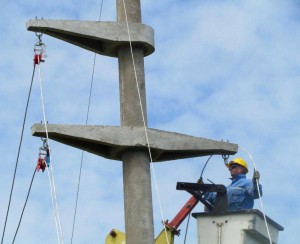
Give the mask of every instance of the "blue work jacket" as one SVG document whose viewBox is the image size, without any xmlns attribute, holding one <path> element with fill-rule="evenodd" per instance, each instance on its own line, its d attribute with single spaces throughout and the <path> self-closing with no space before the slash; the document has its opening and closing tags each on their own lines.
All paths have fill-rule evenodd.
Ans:
<svg viewBox="0 0 300 244">
<path fill-rule="evenodd" d="M 256 183 L 254 185 L 252 181 L 253 180 L 247 179 L 245 174 L 240 174 L 230 179 L 232 180 L 231 184 L 227 186 L 228 209 L 229 210 L 233 210 L 252 209 L 254 205 L 254 199 L 260 198 L 259 197 L 258 191 Z M 204 198 L 210 202 L 214 205 L 215 205 L 216 195 L 216 193 L 205 193 Z M 260 194 L 262 197 L 262 189 L 261 185 L 259 185 L 260 190 Z"/>
</svg>

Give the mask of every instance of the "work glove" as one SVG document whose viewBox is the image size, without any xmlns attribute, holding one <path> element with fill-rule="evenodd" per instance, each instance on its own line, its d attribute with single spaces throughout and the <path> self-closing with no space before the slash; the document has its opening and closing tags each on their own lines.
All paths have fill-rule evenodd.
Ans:
<svg viewBox="0 0 300 244">
<path fill-rule="evenodd" d="M 255 181 L 260 179 L 260 175 L 259 171 L 255 170 L 254 169 L 253 179 L 251 180 Z"/>
<path fill-rule="evenodd" d="M 198 179 L 197 183 L 200 184 L 204 184 L 202 177 Z"/>
</svg>

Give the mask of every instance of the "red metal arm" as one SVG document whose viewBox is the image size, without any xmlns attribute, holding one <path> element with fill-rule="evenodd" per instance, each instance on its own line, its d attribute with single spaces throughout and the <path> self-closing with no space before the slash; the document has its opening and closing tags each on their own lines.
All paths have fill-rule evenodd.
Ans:
<svg viewBox="0 0 300 244">
<path fill-rule="evenodd" d="M 178 213 L 170 223 L 167 220 L 164 224 L 177 234 L 180 232 L 177 230 L 180 225 L 184 220 L 197 204 L 199 201 L 193 196 L 192 196 Z"/>
</svg>

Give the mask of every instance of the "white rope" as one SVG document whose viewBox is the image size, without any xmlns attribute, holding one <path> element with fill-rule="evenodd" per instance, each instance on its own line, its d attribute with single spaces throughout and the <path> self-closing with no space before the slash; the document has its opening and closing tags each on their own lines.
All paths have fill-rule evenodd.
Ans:
<svg viewBox="0 0 300 244">
<path fill-rule="evenodd" d="M 60 243 L 60 239 L 58 226 L 58 222 L 57 220 L 55 207 L 53 195 L 53 191 L 51 182 L 51 178 L 50 173 L 48 167 L 46 167 L 48 177 L 49 181 L 51 196 L 52 206 L 54 214 L 54 218 L 56 227 L 57 239 L 58 237 L 58 243 Z"/>
<path fill-rule="evenodd" d="M 60 218 L 58 204 L 56 193 L 55 183 L 54 176 L 54 171 L 52 163 L 52 159 L 50 150 L 50 146 L 49 148 L 50 165 L 50 167 L 52 176 L 51 179 L 52 177 L 53 193 L 55 194 L 53 194 L 55 201 L 56 212 L 59 225 L 60 233 L 62 241 L 63 244 L 64 244 L 64 241 L 62 228 Z M 48 138 L 48 133 L 47 136 L 47 142 L 49 141 Z"/>
<path fill-rule="evenodd" d="M 257 186 L 258 192 L 261 208 L 263 215 L 265 224 L 269 239 L 270 243 L 271 244 L 272 244 L 272 241 L 268 225 L 265 213 L 263 204 L 262 199 L 262 197 L 260 191 L 259 184 L 258 180 L 256 180 L 256 184 Z M 248 155 L 252 162 L 254 167 L 255 172 L 257 169 L 254 159 L 250 153 L 245 149 L 243 147 L 239 146 L 239 148 L 240 148 Z"/>
<path fill-rule="evenodd" d="M 62 243 L 60 242 L 61 240 L 63 244 L 64 243 L 63 236 L 58 207 L 56 194 L 54 176 L 53 170 L 51 153 L 48 134 L 47 123 L 45 112 L 44 100 L 43 93 L 42 84 L 41 71 L 40 64 L 38 64 L 39 68 L 40 91 L 41 95 L 42 106 L 46 135 L 46 137 L 49 151 L 50 161 L 50 169 L 51 173 L 50 175 L 49 170 L 46 166 L 49 180 L 51 193 L 52 203 L 54 213 L 54 217 L 56 226 L 56 230 L 58 239 L 58 243 Z"/>
<path fill-rule="evenodd" d="M 154 168 L 154 164 L 152 158 L 152 157 L 147 129 L 143 107 L 139 88 L 138 83 L 136 68 L 134 58 L 132 44 L 130 33 L 130 31 L 128 21 L 126 8 L 125 1 L 123 0 L 123 3 L 126 21 L 128 35 L 130 47 L 131 54 L 132 58 L 133 66 L 135 78 L 138 94 L 139 100 L 142 116 L 144 127 L 147 144 L 150 160 L 151 169 L 153 174 L 155 187 L 159 204 L 162 220 L 164 223 L 164 217 L 161 202 L 159 194 L 157 180 Z M 164 229 L 167 241 L 168 244 L 170 243 L 168 239 L 167 231 L 165 226 L 164 224 Z"/>
</svg>

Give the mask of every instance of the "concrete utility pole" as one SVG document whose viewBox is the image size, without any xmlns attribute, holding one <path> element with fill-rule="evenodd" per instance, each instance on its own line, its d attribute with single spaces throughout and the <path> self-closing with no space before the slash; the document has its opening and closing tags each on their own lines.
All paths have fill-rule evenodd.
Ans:
<svg viewBox="0 0 300 244">
<path fill-rule="evenodd" d="M 154 32 L 152 28 L 141 23 L 141 11 L 140 0 L 125 0 L 126 11 L 129 24 L 131 40 L 140 96 L 138 94 L 130 47 L 123 0 L 117 0 L 117 22 L 54 20 L 31 20 L 27 22 L 27 30 L 44 33 L 102 55 L 118 58 L 119 64 L 121 127 L 102 126 L 56 125 L 47 125 L 49 138 L 80 149 L 111 159 L 123 161 L 124 199 L 126 238 L 126 244 L 154 244 L 153 212 L 152 207 L 151 180 L 148 147 L 145 134 L 143 117 L 140 106 L 140 98 L 143 109 L 145 124 L 147 124 L 144 64 L 144 56 L 154 53 Z M 156 162 L 216 154 L 236 154 L 238 145 L 221 141 L 217 141 L 148 128 L 147 129 L 153 163 Z M 32 127 L 33 136 L 45 136 L 45 129 L 42 124 L 37 124 Z"/>
<path fill-rule="evenodd" d="M 123 154 L 123 177 L 124 189 L 125 223 L 126 243 L 154 243 L 153 213 L 151 187 L 151 179 L 149 159 L 149 155 L 148 151 L 140 150 L 131 150 Z M 142 48 L 138 47 L 132 48 L 139 90 L 138 93 L 130 46 L 126 45 L 118 49 L 120 98 L 121 120 L 121 126 L 128 126 L 143 127 L 147 120 L 144 65 L 144 52 Z M 140 0 L 125 1 L 126 6 L 126 14 L 123 3 L 123 0 L 117 0 L 117 18 L 118 22 L 126 23 L 126 15 L 127 13 L 127 21 L 141 23 L 141 13 Z M 141 111 L 142 104 L 143 115 Z"/>
</svg>

